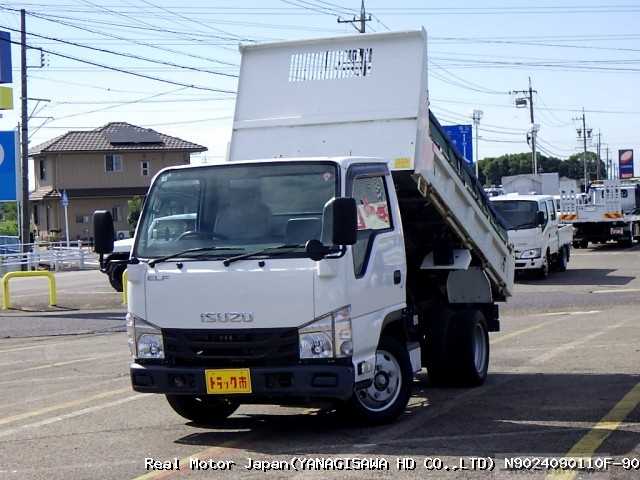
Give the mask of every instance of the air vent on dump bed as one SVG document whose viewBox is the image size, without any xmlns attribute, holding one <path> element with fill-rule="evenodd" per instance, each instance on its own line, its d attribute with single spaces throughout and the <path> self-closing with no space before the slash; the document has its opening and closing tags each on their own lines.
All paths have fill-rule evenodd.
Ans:
<svg viewBox="0 0 640 480">
<path fill-rule="evenodd" d="M 329 80 L 368 76 L 372 69 L 372 48 L 356 48 L 352 49 L 330 50 L 315 52 L 293 53 L 290 58 L 289 82 L 296 82 L 314 80 Z"/>
</svg>

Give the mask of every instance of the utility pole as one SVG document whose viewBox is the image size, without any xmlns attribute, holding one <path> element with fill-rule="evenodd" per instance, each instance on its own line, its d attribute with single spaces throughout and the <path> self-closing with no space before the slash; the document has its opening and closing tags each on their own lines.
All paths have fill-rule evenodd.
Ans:
<svg viewBox="0 0 640 480">
<path fill-rule="evenodd" d="M 26 11 L 22 8 L 20 12 L 21 16 L 21 182 L 22 186 L 21 191 L 21 242 L 23 245 L 23 253 L 27 253 L 28 249 L 25 244 L 30 243 L 30 219 L 29 196 L 28 165 L 29 154 L 28 153 L 28 100 L 27 77 L 27 55 L 26 32 Z"/>
<path fill-rule="evenodd" d="M 601 133 L 599 129 L 598 132 L 598 136 L 597 134 L 598 139 L 597 144 L 597 149 L 596 168 L 596 180 L 600 180 L 600 174 L 601 152 Z"/>
<path fill-rule="evenodd" d="M 356 19 L 355 14 L 352 20 L 344 20 L 339 17 L 337 20 L 338 23 L 350 23 L 360 33 L 365 33 L 366 29 L 366 22 L 372 21 L 372 16 L 366 14 L 366 10 L 364 0 L 362 0 L 361 5 L 360 17 Z M 359 23 L 360 25 L 359 27 L 355 24 Z"/>
<path fill-rule="evenodd" d="M 527 96 L 524 98 L 516 98 L 515 104 L 517 108 L 525 107 L 528 103 L 530 113 L 531 131 L 532 164 L 533 173 L 537 175 L 537 161 L 536 138 L 539 127 L 535 124 L 534 117 L 533 93 L 537 93 L 537 90 L 532 90 L 532 84 L 530 76 L 529 78 L 529 86 L 527 90 L 518 90 L 510 92 L 513 94 L 522 94 Z"/>
<path fill-rule="evenodd" d="M 611 162 L 609 154 L 609 147 L 607 144 L 605 148 L 606 152 L 606 170 L 607 174 L 606 175 L 608 180 L 612 179 L 612 173 Z"/>
<path fill-rule="evenodd" d="M 483 115 L 483 110 L 473 110 L 472 118 L 474 126 L 474 130 L 475 149 L 474 156 L 475 172 L 476 178 L 479 178 L 479 162 L 478 143 L 479 139 L 478 134 L 478 129 L 480 121 Z"/>
<path fill-rule="evenodd" d="M 578 140 L 582 140 L 583 151 L 584 185 L 584 192 L 586 193 L 588 189 L 589 177 L 588 171 L 587 156 L 587 140 L 591 140 L 592 129 L 586 127 L 586 122 L 585 113 L 583 108 L 581 117 L 580 117 L 574 119 L 582 122 L 582 126 L 577 128 Z"/>
</svg>

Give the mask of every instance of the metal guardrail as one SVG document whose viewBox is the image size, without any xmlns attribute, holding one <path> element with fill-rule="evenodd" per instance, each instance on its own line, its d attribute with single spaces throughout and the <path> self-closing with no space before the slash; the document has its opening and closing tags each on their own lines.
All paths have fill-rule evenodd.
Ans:
<svg viewBox="0 0 640 480">
<path fill-rule="evenodd" d="M 9 271 L 20 270 L 26 266 L 26 270 L 33 270 L 45 265 L 51 270 L 58 271 L 66 267 L 84 269 L 89 265 L 94 266 L 92 254 L 88 247 L 79 242 L 69 242 L 74 246 L 67 247 L 65 242 L 42 242 L 24 245 L 24 253 L 22 244 L 10 244 L 0 245 L 0 273 Z"/>
<path fill-rule="evenodd" d="M 57 294 L 55 277 L 53 273 L 45 271 L 16 271 L 6 273 L 0 280 L 0 286 L 3 294 L 2 303 L 2 309 L 4 310 L 9 309 L 11 304 L 10 297 L 9 280 L 14 278 L 35 277 L 45 277 L 48 279 L 49 287 L 49 306 L 55 306 L 57 303 Z"/>
</svg>

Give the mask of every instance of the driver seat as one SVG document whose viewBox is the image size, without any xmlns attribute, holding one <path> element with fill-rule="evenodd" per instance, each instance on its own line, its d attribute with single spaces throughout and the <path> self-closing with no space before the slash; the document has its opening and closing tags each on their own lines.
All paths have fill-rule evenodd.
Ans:
<svg viewBox="0 0 640 480">
<path fill-rule="evenodd" d="M 270 235 L 272 213 L 270 209 L 262 200 L 258 188 L 230 188 L 226 201 L 219 211 L 214 224 L 214 233 L 234 241 L 252 241 L 265 239 Z"/>
</svg>

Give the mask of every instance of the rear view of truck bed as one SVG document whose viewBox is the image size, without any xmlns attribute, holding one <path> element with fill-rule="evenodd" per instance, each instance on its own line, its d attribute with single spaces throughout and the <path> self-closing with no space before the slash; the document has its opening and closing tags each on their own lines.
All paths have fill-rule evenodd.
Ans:
<svg viewBox="0 0 640 480">
<path fill-rule="evenodd" d="M 422 203 L 432 217 L 420 227 L 435 229 L 425 242 L 435 244 L 441 236 L 452 249 L 467 249 L 471 255 L 470 265 L 483 270 L 489 279 L 496 300 L 503 300 L 510 295 L 513 283 L 514 260 L 505 232 L 495 217 L 481 187 L 464 161 L 455 153 L 434 116 L 429 112 L 426 31 L 417 31 L 363 35 L 243 46 L 240 83 L 229 155 L 230 160 L 247 160 L 263 158 L 327 156 L 369 156 L 388 160 L 401 195 L 408 203 Z M 403 213 L 405 228 L 408 220 Z"/>
</svg>

